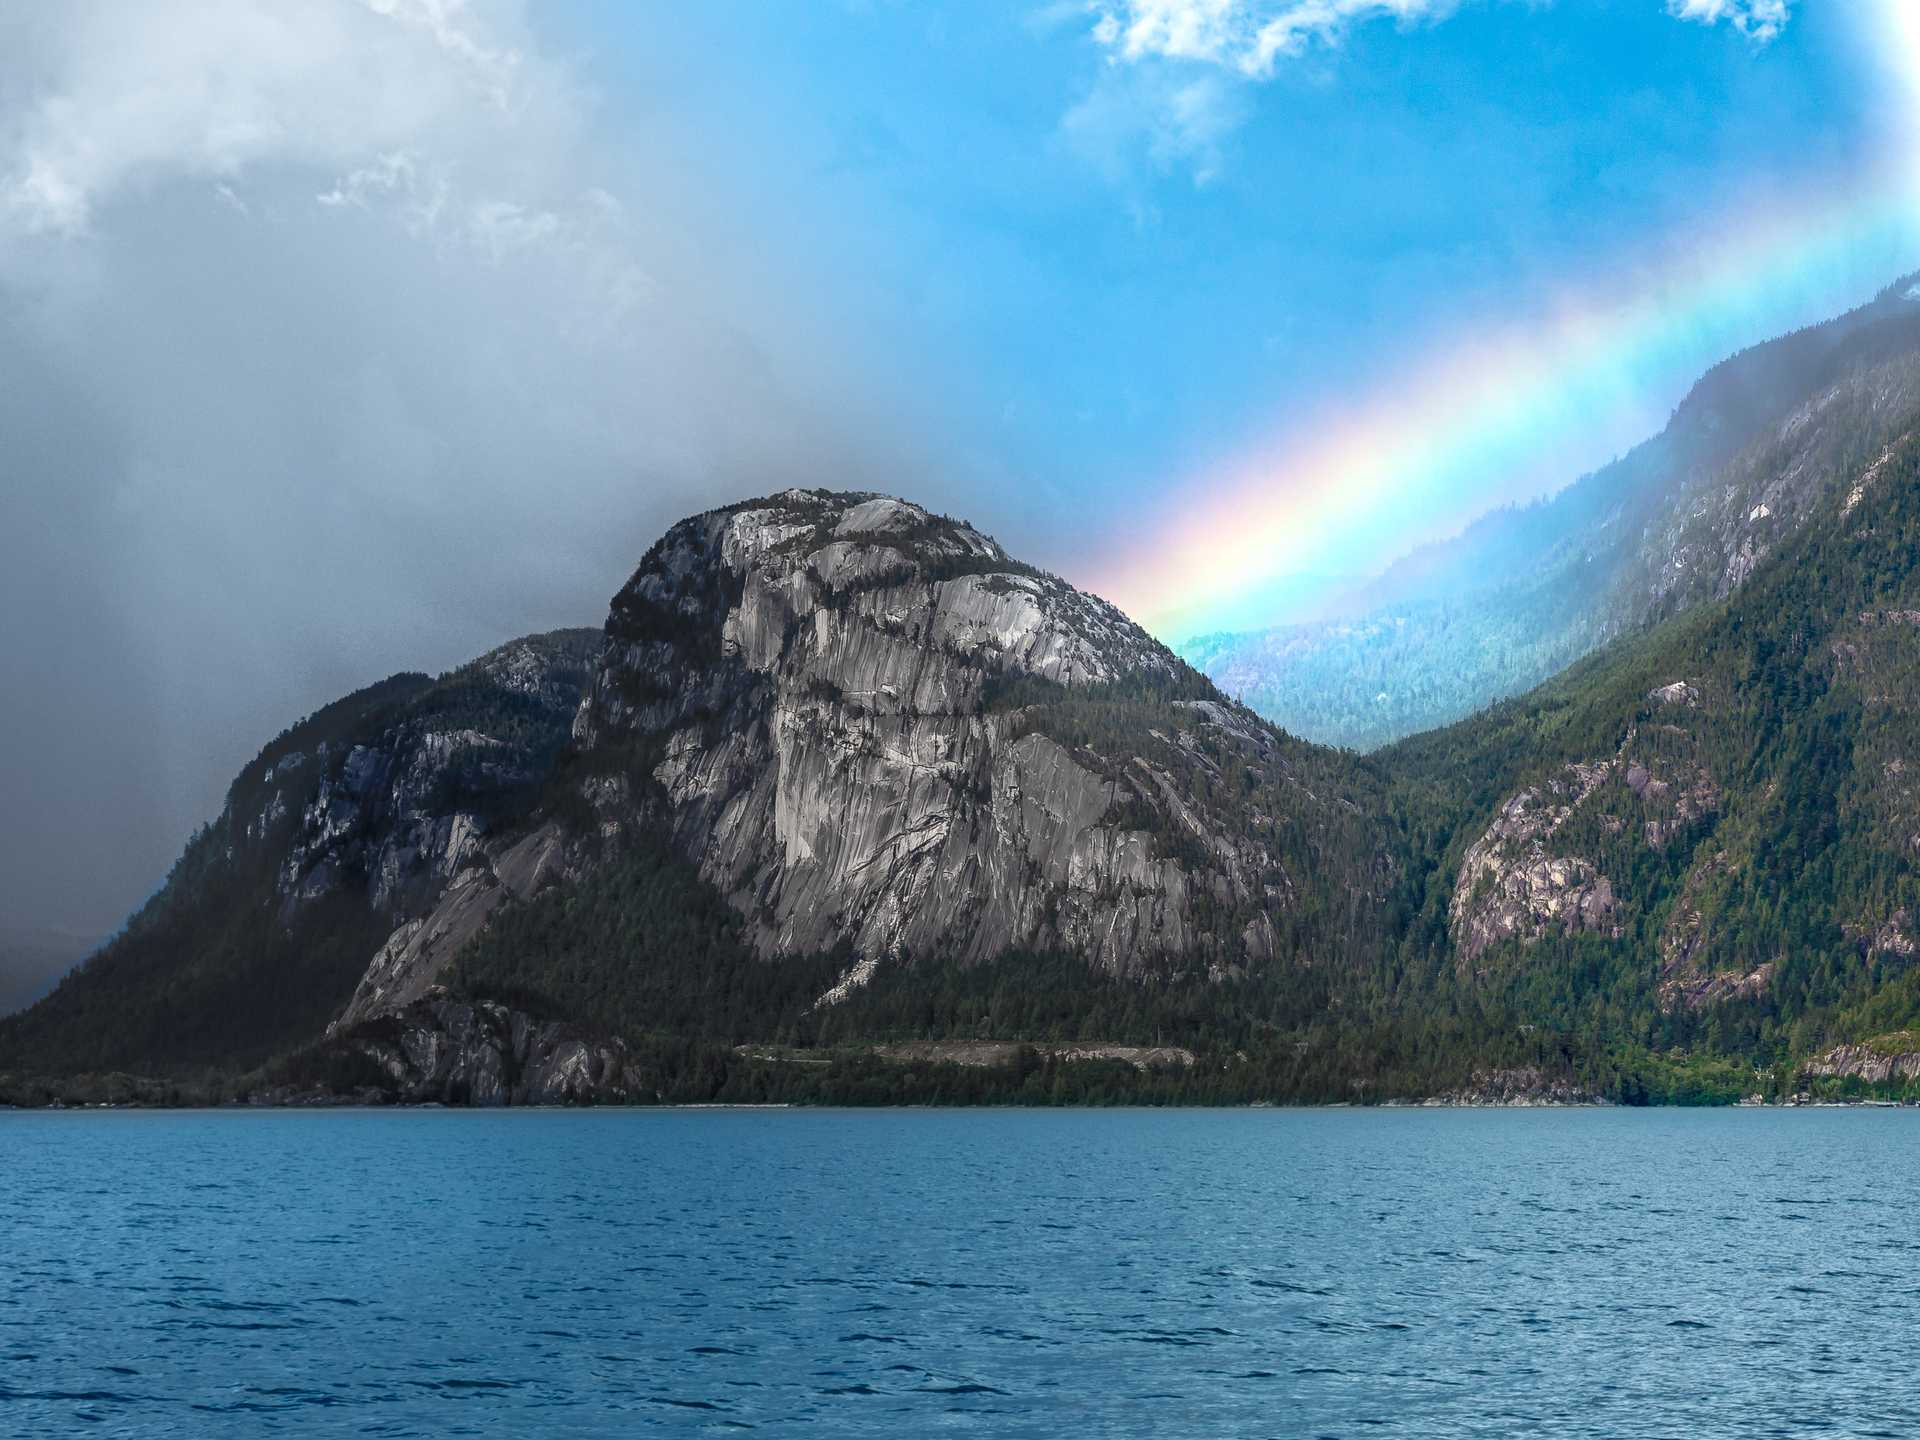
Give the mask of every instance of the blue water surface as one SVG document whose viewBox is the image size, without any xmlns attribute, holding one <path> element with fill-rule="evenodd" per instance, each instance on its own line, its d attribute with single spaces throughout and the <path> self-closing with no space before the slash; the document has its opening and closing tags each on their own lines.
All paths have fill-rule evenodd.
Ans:
<svg viewBox="0 0 1920 1440">
<path fill-rule="evenodd" d="M 603 1436 L 657 1429 L 841 1436 L 1920 1436 L 1920 1112 L 1449 1111 L 116 1112 L 0 1113 L 0 1433 L 24 1436 Z"/>
</svg>

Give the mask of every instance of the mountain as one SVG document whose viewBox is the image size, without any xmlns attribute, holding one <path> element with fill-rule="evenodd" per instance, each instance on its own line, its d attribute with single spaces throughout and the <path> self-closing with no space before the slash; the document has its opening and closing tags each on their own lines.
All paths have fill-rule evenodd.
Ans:
<svg viewBox="0 0 1920 1440">
<path fill-rule="evenodd" d="M 512 830 L 567 739 L 600 637 L 590 631 L 568 631 L 517 641 L 439 679 L 401 674 L 331 704 L 276 737 L 233 781 L 220 817 L 193 837 L 162 888 L 114 939 L 35 1007 L 0 1024 L 0 1068 L 57 1071 L 127 1070 L 164 1074 L 254 1065 L 317 1034 L 334 1017 L 395 923 L 433 907 L 446 887 L 486 860 L 501 834 Z"/>
<path fill-rule="evenodd" d="M 794 491 L 695 517 L 669 530 L 614 600 L 601 638 L 570 632 L 515 643 L 448 677 L 398 676 L 325 709 L 277 739 L 237 778 L 220 821 L 194 840 L 164 891 L 104 953 L 0 1034 L 5 1069 L 158 1073 L 261 1063 L 322 1032 L 422 1084 L 487 1089 L 538 1058 L 520 1042 L 535 1017 L 563 1017 L 623 1035 L 692 1031 L 737 1045 L 807 1033 L 937 978 L 1020 965 L 1075 969 L 1078 986 L 1133 1001 L 1142 988 L 1256 984 L 1305 1015 L 1324 1005 L 1324 976 L 1379 950 L 1404 881 L 1372 775 L 1346 757 L 1283 736 L 1217 691 L 1114 608 L 1018 561 L 971 527 L 887 497 Z M 588 1046 L 580 1085 L 626 1087 L 628 1062 Z M 446 1000 L 448 986 L 512 1002 L 498 1013 Z M 406 1045 L 392 1031 L 399 1014 L 414 1015 Z"/>
<path fill-rule="evenodd" d="M 1486 515 L 1455 539 L 1420 549 L 1347 597 L 1328 618 L 1251 633 L 1206 635 L 1181 646 L 1182 654 L 1220 686 L 1293 734 L 1364 750 L 1455 721 L 1497 700 L 1523 692 L 1611 640 L 1733 590 L 1806 518 L 1835 473 L 1856 473 L 1883 452 L 1920 396 L 1920 287 L 1905 279 L 1854 312 L 1748 350 L 1714 368 L 1690 392 L 1660 435 L 1545 501 Z"/>
<path fill-rule="evenodd" d="M 519 640 L 447 676 L 399 675 L 315 713 L 261 751 L 147 908 L 46 999 L 0 1024 L 0 1097 L 454 1102 L 1564 1099 L 1719 1100 L 1795 1091 L 1906 1093 L 1920 1068 L 1920 402 L 1855 411 L 1838 381 L 1827 410 L 1779 441 L 1864 413 L 1871 443 L 1831 434 L 1817 470 L 1759 466 L 1794 525 L 1733 548 L 1740 574 L 1668 589 L 1677 613 L 1634 629 L 1525 695 L 1365 757 L 1296 740 L 1234 702 L 1111 607 L 1019 562 L 970 526 L 889 497 L 796 490 L 693 517 L 668 531 L 613 601 L 605 627 Z"/>
</svg>

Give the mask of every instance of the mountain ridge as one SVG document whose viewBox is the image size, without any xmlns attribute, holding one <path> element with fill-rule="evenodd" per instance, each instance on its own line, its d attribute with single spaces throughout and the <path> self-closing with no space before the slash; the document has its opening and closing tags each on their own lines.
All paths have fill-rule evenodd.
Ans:
<svg viewBox="0 0 1920 1440">
<path fill-rule="evenodd" d="M 1906 1093 L 1920 1005 L 1920 733 L 1920 399 L 1899 356 L 1839 382 L 1781 433 L 1735 456 L 1784 512 L 1760 544 L 1720 549 L 1648 619 L 1526 694 L 1364 757 L 1295 739 L 1232 700 L 1112 607 L 1016 560 L 971 526 L 888 496 L 794 489 L 690 517 L 664 534 L 611 603 L 605 627 L 516 640 L 441 678 L 403 673 L 321 709 L 265 746 L 128 931 L 0 1032 L 0 1095 L 409 1099 L 464 1103 L 767 1101 L 1381 1100 L 1424 1096 L 1724 1101 L 1761 1093 Z M 1693 520 L 1739 517 L 1754 490 L 1691 491 Z"/>
</svg>

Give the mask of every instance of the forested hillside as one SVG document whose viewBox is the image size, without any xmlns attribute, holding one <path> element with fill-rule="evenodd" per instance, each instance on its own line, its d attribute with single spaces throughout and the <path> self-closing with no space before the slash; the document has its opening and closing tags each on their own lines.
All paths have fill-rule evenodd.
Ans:
<svg viewBox="0 0 1920 1440">
<path fill-rule="evenodd" d="M 1590 658 L 1534 693 L 1467 723 L 1381 751 L 1375 762 L 1396 777 L 1395 803 L 1428 877 L 1403 969 L 1409 995 L 1429 986 L 1455 992 L 1462 1006 L 1495 1006 L 1562 1029 L 1583 1052 L 1621 1046 L 1724 1055 L 1770 1067 L 1909 1026 L 1920 1011 L 1914 968 L 1915 857 L 1920 856 L 1920 722 L 1920 439 L 1907 437 L 1836 493 L 1733 595 Z"/>
</svg>

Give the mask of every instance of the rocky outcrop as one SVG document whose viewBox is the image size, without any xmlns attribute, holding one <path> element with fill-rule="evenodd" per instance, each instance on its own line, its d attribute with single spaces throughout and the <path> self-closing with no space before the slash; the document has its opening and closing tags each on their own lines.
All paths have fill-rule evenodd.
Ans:
<svg viewBox="0 0 1920 1440">
<path fill-rule="evenodd" d="M 1805 1076 L 1827 1078 L 1851 1078 L 1870 1084 L 1886 1084 L 1920 1079 L 1920 1032 L 1903 1031 L 1860 1043 L 1838 1046 L 1810 1061 L 1802 1068 Z"/>
<path fill-rule="evenodd" d="M 1531 944 L 1553 934 L 1591 933 L 1619 938 L 1636 897 L 1621 895 L 1602 862 L 1640 845 L 1657 850 L 1693 833 L 1717 814 L 1721 801 L 1719 786 L 1698 757 L 1693 736 L 1677 725 L 1663 724 L 1643 730 L 1631 726 L 1615 756 L 1570 763 L 1543 781 L 1518 791 L 1501 804 L 1487 830 L 1464 852 L 1448 911 L 1459 974 L 1472 975 L 1488 952 L 1512 939 Z M 1653 704 L 1699 705 L 1699 692 L 1684 681 L 1652 693 Z M 1690 932 L 1683 913 L 1676 936 L 1698 932 L 1697 911 Z"/>
<path fill-rule="evenodd" d="M 1877 925 L 1871 922 L 1843 924 L 1841 928 L 1844 935 L 1855 944 L 1861 955 L 1871 960 L 1891 957 L 1901 960 L 1912 959 L 1920 950 L 1913 933 L 1913 917 L 1910 909 L 1902 908 Z"/>
<path fill-rule="evenodd" d="M 550 820 L 523 837 L 478 849 L 473 863 L 458 872 L 426 915 L 402 922 L 375 955 L 340 1018 L 328 1027 L 329 1035 L 420 999 L 464 945 L 478 935 L 498 906 L 508 898 L 530 899 L 545 886 L 565 878 L 577 878 L 587 867 L 577 845 L 571 848 L 561 827 Z"/>
<path fill-rule="evenodd" d="M 1564 1076 L 1551 1076 L 1537 1067 L 1525 1066 L 1508 1068 L 1475 1070 L 1466 1086 L 1417 1102 L 1428 1107 L 1540 1107 L 1605 1105 L 1610 1103 L 1596 1092 L 1578 1085 Z"/>
<path fill-rule="evenodd" d="M 565 1024 L 540 1020 L 496 1002 L 461 1000 L 436 987 L 411 1004 L 334 1038 L 333 1046 L 366 1057 L 383 1076 L 380 1087 L 389 1098 L 406 1103 L 434 1102 L 483 1106 L 624 1103 L 653 1098 L 623 1042 L 592 1038 Z"/>
<path fill-rule="evenodd" d="M 1698 689 L 1688 681 L 1680 680 L 1655 688 L 1647 697 L 1656 704 L 1678 706 L 1690 709 L 1697 708 L 1700 702 Z"/>
<path fill-rule="evenodd" d="M 274 835 L 288 816 L 296 821 L 278 864 L 277 889 L 288 920 L 300 906 L 343 888 L 363 889 L 375 910 L 398 916 L 424 915 L 462 872 L 491 858 L 488 840 L 504 800 L 539 781 L 568 733 L 599 643 L 593 632 L 575 630 L 517 640 L 440 680 L 395 715 L 386 727 L 350 743 L 322 740 L 313 750 L 291 749 L 274 755 L 258 778 L 257 812 L 246 821 L 246 836 L 257 841 Z"/>
<path fill-rule="evenodd" d="M 1575 763 L 1541 785 L 1524 789 L 1505 802 L 1484 834 L 1470 846 L 1462 860 L 1449 913 L 1459 968 L 1468 972 L 1489 949 L 1512 937 L 1533 941 L 1554 930 L 1612 933 L 1616 901 L 1611 881 L 1587 857 L 1550 854 L 1549 840 L 1614 770 L 1614 761 Z"/>
<path fill-rule="evenodd" d="M 1680 970 L 1670 974 L 1664 971 L 1656 992 L 1662 1008 L 1667 1010 L 1698 1009 L 1731 1001 L 1753 999 L 1765 994 L 1772 984 L 1777 966 L 1769 960 L 1745 971 L 1738 969 L 1705 972 Z"/>
</svg>

